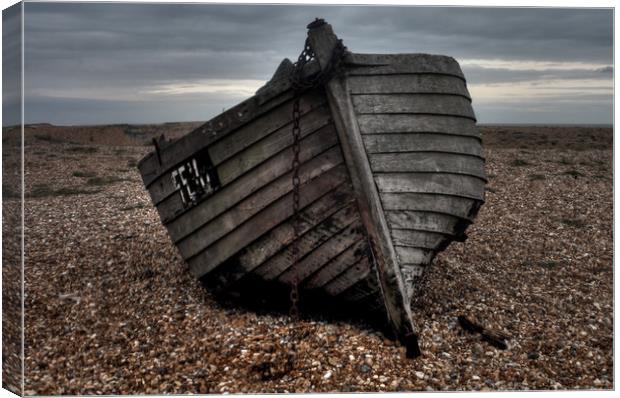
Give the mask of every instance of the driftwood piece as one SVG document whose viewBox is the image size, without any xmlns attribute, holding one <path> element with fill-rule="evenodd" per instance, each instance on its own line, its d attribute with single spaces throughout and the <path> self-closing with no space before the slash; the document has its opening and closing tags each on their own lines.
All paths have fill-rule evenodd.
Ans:
<svg viewBox="0 0 620 398">
<path fill-rule="evenodd" d="M 495 347 L 504 350 L 508 348 L 507 341 L 508 337 L 503 334 L 499 332 L 488 329 L 470 320 L 464 315 L 458 316 L 458 321 L 461 327 L 468 332 L 472 333 L 481 334 L 482 340 L 486 341 Z"/>
</svg>

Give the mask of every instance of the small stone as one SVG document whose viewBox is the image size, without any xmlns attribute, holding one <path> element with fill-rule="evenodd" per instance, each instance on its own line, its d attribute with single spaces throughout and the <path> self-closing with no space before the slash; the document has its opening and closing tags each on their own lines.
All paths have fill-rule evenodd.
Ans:
<svg viewBox="0 0 620 398">
<path fill-rule="evenodd" d="M 418 379 L 424 379 L 425 375 L 424 373 L 420 371 L 416 371 L 415 374 Z"/>
<path fill-rule="evenodd" d="M 332 373 L 331 371 L 327 371 L 323 376 L 324 377 L 322 378 L 326 380 L 331 378 L 332 377 Z"/>
<path fill-rule="evenodd" d="M 379 381 L 382 383 L 384 383 L 388 381 L 388 378 L 382 375 L 380 376 L 379 377 Z"/>
<path fill-rule="evenodd" d="M 371 367 L 365 364 L 362 364 L 359 368 L 360 372 L 363 373 L 369 373 L 372 369 Z"/>
<path fill-rule="evenodd" d="M 492 351 L 486 351 L 485 354 L 487 357 L 492 357 L 494 356 L 494 352 Z"/>
<path fill-rule="evenodd" d="M 536 352 L 532 352 L 528 353 L 528 359 L 533 360 L 535 360 L 539 358 L 539 354 Z"/>
<path fill-rule="evenodd" d="M 480 377 L 476 375 L 473 375 L 472 378 L 472 380 L 477 381 L 481 380 L 480 379 Z"/>
</svg>

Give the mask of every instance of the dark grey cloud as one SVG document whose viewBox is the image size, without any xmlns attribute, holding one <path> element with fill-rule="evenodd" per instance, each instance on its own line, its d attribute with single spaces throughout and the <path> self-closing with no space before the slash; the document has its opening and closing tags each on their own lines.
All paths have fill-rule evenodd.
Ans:
<svg viewBox="0 0 620 398">
<path fill-rule="evenodd" d="M 306 32 L 305 25 L 316 17 L 325 17 L 350 49 L 356 52 L 421 52 L 451 55 L 459 60 L 476 59 L 499 59 L 523 63 L 532 61 L 582 63 L 605 68 L 612 64 L 613 15 L 611 10 L 595 9 L 460 8 L 351 6 L 157 4 L 87 4 L 25 3 L 25 75 L 27 102 L 26 120 L 31 122 L 80 123 L 139 122 L 174 120 L 198 120 L 210 118 L 222 109 L 242 100 L 242 96 L 191 95 L 155 98 L 147 94 L 128 100 L 126 92 L 142 93 L 165 84 L 181 84 L 207 79 L 242 79 L 267 80 L 283 57 L 295 59 L 302 47 Z M 543 79 L 546 74 L 538 70 L 517 70 L 463 66 L 471 84 L 492 83 Z M 546 75 L 580 79 L 593 78 L 610 79 L 610 74 L 582 67 L 573 70 L 547 71 Z"/>
</svg>

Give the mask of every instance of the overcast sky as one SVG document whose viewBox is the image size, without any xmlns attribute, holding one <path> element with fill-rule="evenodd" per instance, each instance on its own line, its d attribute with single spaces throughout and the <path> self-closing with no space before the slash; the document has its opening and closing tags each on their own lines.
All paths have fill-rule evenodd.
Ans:
<svg viewBox="0 0 620 398">
<path fill-rule="evenodd" d="M 25 119 L 27 123 L 46 122 L 65 124 L 133 123 L 207 120 L 248 97 L 270 77 L 283 58 L 296 59 L 303 46 L 307 23 L 318 17 L 325 18 L 352 52 L 373 53 L 421 52 L 454 56 L 459 61 L 467 79 L 477 117 L 480 123 L 611 123 L 613 115 L 613 15 L 611 9 L 439 8 L 417 7 L 261 5 L 91 4 L 25 3 Z"/>
</svg>

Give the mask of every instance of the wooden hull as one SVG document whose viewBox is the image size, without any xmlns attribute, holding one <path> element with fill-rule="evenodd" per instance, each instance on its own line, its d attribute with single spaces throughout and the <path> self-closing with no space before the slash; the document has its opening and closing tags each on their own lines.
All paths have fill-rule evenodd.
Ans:
<svg viewBox="0 0 620 398">
<path fill-rule="evenodd" d="M 448 57 L 425 55 L 366 55 L 347 53 L 342 67 L 344 72 L 324 86 L 305 91 L 301 96 L 300 188 L 299 261 L 294 265 L 292 251 L 294 242 L 292 179 L 293 138 L 291 133 L 294 95 L 287 78 L 272 80 L 254 96 L 173 143 L 159 140 L 156 150 L 138 164 L 145 184 L 165 226 L 193 274 L 220 290 L 233 289 L 245 280 L 258 280 L 284 286 L 297 282 L 303 292 L 310 292 L 355 306 L 363 305 L 387 318 L 403 340 L 415 333 L 409 307 L 415 282 L 437 254 L 453 240 L 463 239 L 464 231 L 472 221 L 484 199 L 485 172 L 481 142 L 465 81 L 456 61 Z M 310 32 L 318 57 L 307 74 L 322 66 L 320 47 L 333 45 L 334 36 L 328 24 Z"/>
</svg>

